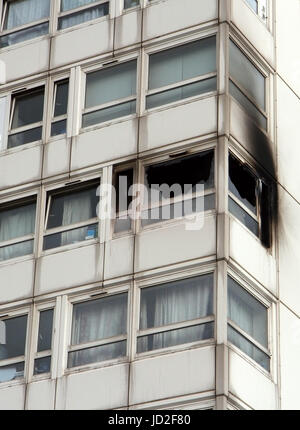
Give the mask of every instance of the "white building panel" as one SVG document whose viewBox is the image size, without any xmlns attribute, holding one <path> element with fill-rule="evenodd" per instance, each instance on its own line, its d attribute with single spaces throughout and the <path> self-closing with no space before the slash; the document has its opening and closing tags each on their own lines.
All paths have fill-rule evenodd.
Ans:
<svg viewBox="0 0 300 430">
<path fill-rule="evenodd" d="M 133 272 L 133 264 L 134 236 L 127 236 L 120 238 L 111 240 L 105 243 L 105 260 L 104 279 L 109 279 L 130 274 Z"/>
<path fill-rule="evenodd" d="M 33 259 L 21 262 L 15 263 L 2 264 L 0 267 L 0 304 L 8 302 L 15 300 L 19 300 L 31 297 L 33 293 L 34 271 L 35 264 Z"/>
<path fill-rule="evenodd" d="M 70 140 L 64 139 L 60 139 L 58 140 L 52 141 L 46 144 L 44 148 L 43 176 L 45 178 L 65 173 L 69 171 L 70 155 Z"/>
<path fill-rule="evenodd" d="M 56 383 L 54 380 L 41 380 L 43 381 L 33 382 L 27 385 L 26 400 L 26 410 L 53 410 L 54 408 L 55 391 Z"/>
<path fill-rule="evenodd" d="M 142 11 L 140 10 L 134 10 L 117 17 L 116 20 L 116 26 L 114 46 L 115 50 L 127 47 L 141 42 L 141 33 Z"/>
<path fill-rule="evenodd" d="M 22 410 L 24 409 L 25 397 L 25 385 L 23 384 L 21 385 L 17 385 L 6 388 L 4 388 L 0 389 L 0 410 Z"/>
</svg>

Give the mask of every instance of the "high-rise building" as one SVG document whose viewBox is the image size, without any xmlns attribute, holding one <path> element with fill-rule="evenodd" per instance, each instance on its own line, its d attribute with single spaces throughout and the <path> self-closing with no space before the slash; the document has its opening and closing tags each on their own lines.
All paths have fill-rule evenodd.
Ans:
<svg viewBox="0 0 300 430">
<path fill-rule="evenodd" d="M 1 0 L 0 11 L 0 409 L 300 409 L 300 399 L 297 394 L 300 381 L 300 239 L 299 134 L 296 123 L 300 117 L 300 0 Z"/>
</svg>

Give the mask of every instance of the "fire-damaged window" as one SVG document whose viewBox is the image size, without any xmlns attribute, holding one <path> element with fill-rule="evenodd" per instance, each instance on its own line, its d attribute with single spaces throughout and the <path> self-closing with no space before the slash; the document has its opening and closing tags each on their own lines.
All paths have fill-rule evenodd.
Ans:
<svg viewBox="0 0 300 430">
<path fill-rule="evenodd" d="M 205 211 L 215 209 L 214 162 L 214 151 L 210 150 L 194 154 L 180 157 L 162 162 L 145 166 L 144 187 L 145 194 L 143 199 L 142 220 L 142 226 L 144 226 L 169 219 L 179 218 Z"/>
<path fill-rule="evenodd" d="M 128 167 L 121 170 L 116 169 L 114 173 L 114 184 L 116 192 L 115 210 L 116 214 L 114 222 L 114 233 L 129 232 L 132 228 L 132 220 L 129 212 L 130 206 L 132 202 L 132 196 L 130 190 L 133 185 L 134 171 L 134 167 Z"/>
<path fill-rule="evenodd" d="M 246 164 L 241 162 L 231 154 L 229 156 L 229 203 L 228 201 L 229 212 L 233 215 L 249 229 L 254 234 L 261 239 L 262 244 L 266 247 L 270 247 L 271 243 L 271 225 L 270 221 L 271 187 L 257 174 L 252 171 Z"/>
</svg>

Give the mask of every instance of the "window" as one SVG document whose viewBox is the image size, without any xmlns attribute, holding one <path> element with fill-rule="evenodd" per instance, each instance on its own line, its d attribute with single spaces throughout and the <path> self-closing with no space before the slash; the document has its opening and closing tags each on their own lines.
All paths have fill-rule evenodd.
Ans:
<svg viewBox="0 0 300 430">
<path fill-rule="evenodd" d="M 116 215 L 114 223 L 114 232 L 119 233 L 123 232 L 130 231 L 132 227 L 132 221 L 130 217 L 129 210 L 132 200 L 130 189 L 133 184 L 134 173 L 134 169 L 129 167 L 128 169 L 115 171 L 114 180 L 114 184 L 116 192 L 116 204 L 115 202 Z"/>
<path fill-rule="evenodd" d="M 257 15 L 266 23 L 267 19 L 267 0 L 246 0 L 246 1 L 248 4 Z"/>
<path fill-rule="evenodd" d="M 3 15 L 1 29 L 2 35 L 0 38 L 0 48 L 8 46 L 47 34 L 49 29 L 50 0 L 5 0 L 3 6 Z"/>
<path fill-rule="evenodd" d="M 67 133 L 66 132 L 67 120 L 68 98 L 69 83 L 69 79 L 66 79 L 55 82 L 54 87 L 54 99 L 52 115 L 51 136 L 55 136 Z"/>
<path fill-rule="evenodd" d="M 124 9 L 126 9 L 138 6 L 140 5 L 140 0 L 124 0 Z"/>
<path fill-rule="evenodd" d="M 10 381 L 24 377 L 25 352 L 26 344 L 27 322 L 28 317 L 26 313 L 22 315 L 14 316 L 6 316 L 0 317 L 0 383 Z"/>
<path fill-rule="evenodd" d="M 271 243 L 270 218 L 271 217 L 270 210 L 270 187 L 260 178 L 246 165 L 230 154 L 229 157 L 229 212 L 233 215 L 249 229 L 254 234 L 261 239 L 262 243 L 265 247 L 270 247 Z"/>
<path fill-rule="evenodd" d="M 250 357 L 266 370 L 270 372 L 270 353 L 268 347 L 268 311 L 267 307 L 249 293 L 230 277 L 228 277 L 228 341 L 234 345 Z"/>
<path fill-rule="evenodd" d="M 93 300 L 73 304 L 73 311 L 71 339 L 68 356 L 68 368 L 114 359 L 126 355 L 127 344 L 126 340 L 127 326 L 127 302 L 128 300 L 127 293 L 123 293 L 109 296 Z"/>
<path fill-rule="evenodd" d="M 213 274 L 207 274 L 196 277 L 172 282 L 147 288 L 142 288 L 140 294 L 140 312 L 139 329 L 137 343 L 137 352 L 141 353 L 158 349 L 210 339 L 214 337 L 213 308 Z"/>
<path fill-rule="evenodd" d="M 60 15 L 58 19 L 58 30 L 66 29 L 67 28 L 108 15 L 109 13 L 109 1 L 87 0 L 60 0 Z"/>
<path fill-rule="evenodd" d="M 214 151 L 206 151 L 200 153 L 177 158 L 159 163 L 145 166 L 145 183 L 147 194 L 144 199 L 142 218 L 142 226 L 146 226 L 150 224 L 168 219 L 178 218 L 202 211 L 215 209 L 214 171 Z"/>
<path fill-rule="evenodd" d="M 96 124 L 122 117 L 136 113 L 136 84 L 137 62 L 134 60 L 121 64 L 86 74 L 86 86 L 85 105 L 82 123 L 82 127 L 87 127 Z"/>
<path fill-rule="evenodd" d="M 24 92 L 18 93 L 12 95 L 11 110 L 7 147 L 11 148 L 33 142 L 42 140 L 44 102 L 44 87 L 39 87 Z"/>
<path fill-rule="evenodd" d="M 6 131 L 7 123 L 6 119 L 7 107 L 7 98 L 9 97 L 0 97 L 0 150 L 3 150 L 5 147 L 5 142 L 7 133 Z"/>
<path fill-rule="evenodd" d="M 53 323 L 54 309 L 45 309 L 38 312 L 39 325 L 38 326 L 38 335 L 36 349 L 34 364 L 34 375 L 38 375 L 50 372 L 51 366 L 51 357 L 52 341 Z"/>
<path fill-rule="evenodd" d="M 36 217 L 36 198 L 31 198 L 7 203 L 0 206 L 0 261 L 2 261 L 26 255 L 33 254 L 34 250 L 35 216 Z"/>
<path fill-rule="evenodd" d="M 217 87 L 216 74 L 216 37 L 214 36 L 180 46 L 149 55 L 149 66 L 148 89 L 146 100 L 146 108 L 149 109 L 181 100 L 211 91 L 215 91 Z"/>
<path fill-rule="evenodd" d="M 235 43 L 230 40 L 230 73 L 229 92 L 246 111 L 251 118 L 263 129 L 267 131 L 266 95 L 266 78 L 258 69 L 237 46 Z"/>
<path fill-rule="evenodd" d="M 43 249 L 46 250 L 83 241 L 94 239 L 98 237 L 98 226 L 97 207 L 99 200 L 97 196 L 97 189 L 100 181 L 96 180 L 76 187 L 70 190 L 66 188 L 53 191 L 49 193 L 47 197 L 47 207 Z"/>
</svg>

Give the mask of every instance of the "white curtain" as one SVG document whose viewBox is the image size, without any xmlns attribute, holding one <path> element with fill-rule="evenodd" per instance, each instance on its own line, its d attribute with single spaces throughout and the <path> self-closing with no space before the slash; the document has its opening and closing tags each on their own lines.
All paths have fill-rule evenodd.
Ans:
<svg viewBox="0 0 300 430">
<path fill-rule="evenodd" d="M 34 233 L 35 227 L 35 204 L 32 204 L 0 212 L 0 242 L 28 235 Z M 32 253 L 33 247 L 33 241 L 28 241 L 0 248 L 0 261 L 11 258 Z"/>
<path fill-rule="evenodd" d="M 93 7 L 95 8 L 90 8 L 81 12 L 79 12 L 62 17 L 59 20 L 59 30 L 64 29 L 73 26 L 95 19 L 99 18 L 106 15 L 108 10 L 105 6 L 105 5 L 100 4 L 100 5 Z"/>
<path fill-rule="evenodd" d="M 49 16 L 50 8 L 50 0 L 17 0 L 19 1 L 8 2 L 8 8 L 7 19 L 5 27 L 6 29 L 10 29 L 36 21 Z"/>
<path fill-rule="evenodd" d="M 158 327 L 199 318 L 213 314 L 213 275 L 211 274 L 172 283 L 163 286 L 147 288 L 141 291 L 140 330 L 144 329 Z M 188 342 L 192 339 L 195 340 L 200 339 L 205 335 L 206 325 L 201 327 L 197 326 L 188 329 L 188 335 L 189 339 L 187 339 L 187 330 L 180 329 L 139 339 L 139 349 L 144 351 L 166 347 L 170 345 L 176 345 Z"/>
<path fill-rule="evenodd" d="M 127 327 L 127 294 L 122 294 L 111 297 L 100 299 L 76 305 L 74 305 L 72 332 L 72 345 L 76 345 L 92 341 L 108 338 L 126 333 Z M 120 343 L 113 343 L 101 347 L 88 349 L 76 352 L 72 354 L 71 367 L 89 362 L 101 361 L 112 356 L 118 355 L 120 348 Z"/>
<path fill-rule="evenodd" d="M 80 193 L 72 194 L 65 196 L 64 200 L 63 217 L 62 222 L 62 226 L 67 226 L 77 222 L 88 220 L 95 216 L 92 203 L 91 196 L 91 190 L 87 190 Z M 85 229 L 80 228 L 62 233 L 61 240 L 61 245 L 64 245 L 84 240 Z"/>
</svg>

